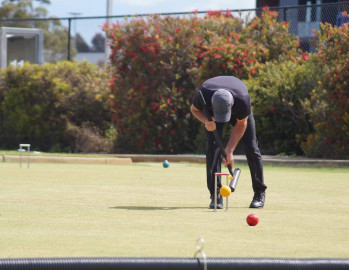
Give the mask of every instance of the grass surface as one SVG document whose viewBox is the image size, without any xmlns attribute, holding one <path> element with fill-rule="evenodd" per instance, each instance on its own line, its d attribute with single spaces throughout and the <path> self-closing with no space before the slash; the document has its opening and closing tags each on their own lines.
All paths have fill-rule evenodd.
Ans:
<svg viewBox="0 0 349 270">
<path fill-rule="evenodd" d="M 349 169 L 302 169 L 278 167 L 265 167 L 265 179 L 268 186 L 265 209 L 253 210 L 248 208 L 252 198 L 251 182 L 248 167 L 241 166 L 242 172 L 236 192 L 229 197 L 229 211 L 220 210 L 216 212 L 208 209 L 209 197 L 206 187 L 204 164 L 171 163 L 169 169 L 164 169 L 160 163 L 137 163 L 128 165 L 31 164 L 31 168 L 21 168 L 15 163 L 0 163 L 0 258 L 35 257 L 90 257 L 102 256 L 125 257 L 193 257 L 196 250 L 196 240 L 200 237 L 205 239 L 204 250 L 208 257 L 280 257 L 309 258 L 322 257 L 349 258 L 348 209 Z M 249 227 L 244 220 L 249 213 L 256 213 L 261 220 L 256 227 Z"/>
</svg>

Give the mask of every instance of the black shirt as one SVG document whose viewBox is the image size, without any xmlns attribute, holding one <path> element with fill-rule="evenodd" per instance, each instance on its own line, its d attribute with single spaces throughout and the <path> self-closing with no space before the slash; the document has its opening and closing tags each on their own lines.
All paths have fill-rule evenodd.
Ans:
<svg viewBox="0 0 349 270">
<path fill-rule="evenodd" d="M 213 111 L 212 106 L 211 99 L 214 93 L 219 89 L 224 89 L 230 91 L 234 99 L 234 102 L 231 113 L 232 114 L 231 118 L 235 118 L 240 120 L 246 118 L 251 112 L 251 106 L 250 99 L 246 85 L 242 81 L 237 78 L 233 76 L 219 76 L 207 80 L 203 83 L 199 89 L 202 93 L 206 102 L 206 105 L 211 115 L 213 116 Z M 204 110 L 200 101 L 199 93 L 198 92 L 194 95 L 192 104 L 199 110 Z"/>
</svg>

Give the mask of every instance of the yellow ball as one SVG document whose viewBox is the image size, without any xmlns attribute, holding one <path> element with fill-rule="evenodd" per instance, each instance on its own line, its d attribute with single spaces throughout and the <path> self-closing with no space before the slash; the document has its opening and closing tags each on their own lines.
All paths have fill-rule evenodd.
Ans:
<svg viewBox="0 0 349 270">
<path fill-rule="evenodd" d="M 220 194 L 224 197 L 228 197 L 231 193 L 231 191 L 230 187 L 226 186 L 222 186 L 220 190 Z"/>
</svg>

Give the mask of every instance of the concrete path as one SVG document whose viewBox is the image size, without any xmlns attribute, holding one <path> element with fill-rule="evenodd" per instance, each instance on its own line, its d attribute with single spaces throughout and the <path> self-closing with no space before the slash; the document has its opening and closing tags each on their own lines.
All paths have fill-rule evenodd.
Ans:
<svg viewBox="0 0 349 270">
<path fill-rule="evenodd" d="M 315 159 L 299 157 L 285 157 L 273 156 L 263 155 L 263 164 L 266 165 L 279 166 L 302 167 L 324 167 L 345 168 L 349 168 L 349 160 L 339 160 L 319 159 Z M 190 162 L 205 163 L 206 160 L 205 155 L 140 155 L 120 154 L 112 155 L 121 158 L 131 158 L 133 162 L 162 162 L 167 159 L 170 162 Z M 246 156 L 242 155 L 235 155 L 234 158 L 236 164 L 247 164 Z"/>
<path fill-rule="evenodd" d="M 126 157 L 122 158 L 114 157 L 115 156 L 107 157 L 74 157 L 52 156 L 45 156 L 29 155 L 29 163 L 69 163 L 92 164 L 108 164 L 117 165 L 121 164 L 123 165 L 128 164 L 132 164 L 132 159 Z M 24 154 L 21 161 L 20 156 L 10 155 L 6 155 L 0 157 L 0 162 L 14 162 L 18 163 L 22 162 L 24 164 L 28 162 L 28 158 L 27 154 Z M 2 157 L 2 161 L 1 158 Z"/>
<path fill-rule="evenodd" d="M 93 164 L 131 164 L 134 162 L 162 162 L 167 159 L 170 162 L 188 162 L 205 163 L 205 155 L 149 155 L 127 154 L 113 154 L 101 157 L 75 157 L 53 156 L 42 156 L 35 154 L 30 154 L 30 163 L 70 163 Z M 314 167 L 318 168 L 322 167 L 343 168 L 349 168 L 349 160 L 339 160 L 319 159 L 315 159 L 299 157 L 287 157 L 271 156 L 265 155 L 263 158 L 263 165 L 297 167 Z M 20 155 L 4 155 L 0 157 L 0 162 L 13 162 L 20 163 Z M 235 155 L 235 164 L 247 164 L 246 157 L 242 155 Z M 27 163 L 27 154 L 22 154 L 22 162 Z"/>
</svg>

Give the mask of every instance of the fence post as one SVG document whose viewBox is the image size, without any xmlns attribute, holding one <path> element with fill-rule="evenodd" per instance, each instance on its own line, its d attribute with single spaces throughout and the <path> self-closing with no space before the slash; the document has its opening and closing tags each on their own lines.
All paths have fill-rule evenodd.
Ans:
<svg viewBox="0 0 349 270">
<path fill-rule="evenodd" d="M 67 56 L 67 60 L 70 61 L 71 61 L 71 18 L 68 18 L 68 41 Z"/>
<path fill-rule="evenodd" d="M 286 15 L 287 11 L 287 7 L 285 7 L 283 11 L 283 21 L 287 21 L 287 13 Z"/>
</svg>

